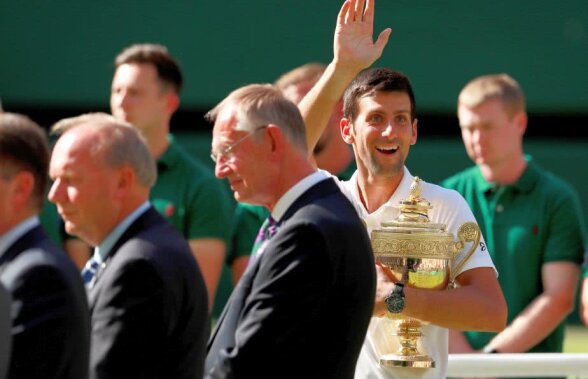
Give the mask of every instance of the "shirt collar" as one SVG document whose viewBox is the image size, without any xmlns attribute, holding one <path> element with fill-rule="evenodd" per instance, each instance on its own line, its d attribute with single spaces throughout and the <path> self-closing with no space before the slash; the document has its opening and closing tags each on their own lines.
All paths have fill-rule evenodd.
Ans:
<svg viewBox="0 0 588 379">
<path fill-rule="evenodd" d="M 177 162 L 179 158 L 179 154 L 175 145 L 175 138 L 172 134 L 168 134 L 167 138 L 169 143 L 167 148 L 163 154 L 157 159 L 157 164 L 158 168 L 165 169 L 172 166 Z"/>
<path fill-rule="evenodd" d="M 271 213 L 272 217 L 279 222 L 287 210 L 304 192 L 317 183 L 330 177 L 326 173 L 319 170 L 309 175 L 294 185 L 278 200 Z"/>
<path fill-rule="evenodd" d="M 525 159 L 527 160 L 527 166 L 520 177 L 516 182 L 502 187 L 511 188 L 517 191 L 524 193 L 530 192 L 534 188 L 540 177 L 538 168 L 533 159 L 530 155 L 525 155 Z M 490 190 L 495 189 L 498 187 L 495 183 L 488 182 L 483 176 L 478 166 L 476 169 L 476 174 L 475 178 L 477 187 L 478 188 L 485 193 Z"/>
<path fill-rule="evenodd" d="M 37 215 L 34 215 L 24 220 L 2 235 L 0 237 L 0 256 L 4 254 L 15 242 L 25 234 L 40 224 L 39 219 Z"/>
<path fill-rule="evenodd" d="M 537 166 L 530 155 L 526 155 L 525 158 L 527 161 L 527 166 L 518 181 L 513 184 L 512 186 L 521 192 L 530 192 L 535 186 L 539 180 L 540 176 L 539 170 Z"/>
<path fill-rule="evenodd" d="M 400 201 L 404 200 L 408 195 L 410 191 L 410 187 L 414 178 L 405 165 L 403 168 L 403 176 L 398 186 L 390 198 L 375 211 L 371 213 L 377 213 L 381 208 L 398 205 Z M 350 186 L 348 187 L 352 195 L 359 207 L 360 214 L 362 218 L 365 218 L 369 213 L 362 202 L 360 201 L 361 197 L 359 192 L 358 179 L 358 171 L 356 171 L 349 180 Z"/>
<path fill-rule="evenodd" d="M 121 236 L 135 220 L 148 210 L 150 203 L 146 201 L 138 207 L 121 222 L 114 228 L 111 232 L 94 250 L 94 259 L 99 263 L 105 262 L 112 248 Z"/>
</svg>

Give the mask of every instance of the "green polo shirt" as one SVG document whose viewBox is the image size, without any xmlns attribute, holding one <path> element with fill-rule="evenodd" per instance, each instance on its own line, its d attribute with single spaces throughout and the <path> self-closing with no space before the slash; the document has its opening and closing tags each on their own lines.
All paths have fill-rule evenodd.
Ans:
<svg viewBox="0 0 588 379">
<path fill-rule="evenodd" d="M 588 247 L 585 252 L 583 268 L 583 277 L 588 279 Z"/>
<path fill-rule="evenodd" d="M 497 186 L 485 180 L 478 167 L 469 168 L 443 181 L 441 185 L 447 188 L 454 189 L 463 195 L 471 208 L 482 230 L 491 257 L 499 274 L 498 278 L 508 306 L 508 324 L 543 291 L 541 276 L 541 268 L 544 263 L 562 261 L 581 263 L 585 245 L 584 222 L 578 197 L 574 190 L 566 182 L 537 166 L 528 156 L 528 166 L 517 182 L 507 186 Z M 531 352 L 562 352 L 564 332 L 563 322 L 545 339 L 529 351 Z M 494 337 L 496 333 L 466 332 L 466 336 L 475 349 L 480 349 Z"/>
<path fill-rule="evenodd" d="M 58 246 L 62 247 L 65 237 L 65 232 L 63 223 L 57 211 L 55 204 L 45 200 L 41 211 L 39 215 L 41 224 L 44 230 L 50 239 Z"/>
<path fill-rule="evenodd" d="M 228 247 L 230 236 L 231 208 L 232 204 L 228 193 L 221 183 L 205 165 L 191 157 L 175 141 L 171 134 L 168 138 L 170 144 L 165 152 L 157 161 L 157 182 L 151 190 L 150 199 L 154 207 L 176 227 L 187 240 L 206 238 L 220 239 L 226 242 Z"/>
</svg>

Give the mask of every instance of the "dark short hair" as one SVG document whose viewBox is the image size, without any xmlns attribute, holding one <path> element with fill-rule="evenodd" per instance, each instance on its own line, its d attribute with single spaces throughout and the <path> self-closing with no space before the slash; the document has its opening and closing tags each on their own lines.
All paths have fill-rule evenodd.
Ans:
<svg viewBox="0 0 588 379">
<path fill-rule="evenodd" d="M 183 77 L 178 63 L 171 55 L 166 47 L 158 44 L 134 44 L 120 52 L 115 59 L 115 69 L 124 64 L 152 64 L 156 69 L 159 79 L 164 85 L 169 86 L 175 92 L 179 94 L 183 85 Z"/>
<path fill-rule="evenodd" d="M 406 93 L 409 97 L 411 105 L 411 119 L 416 118 L 416 105 L 414 93 L 409 79 L 402 73 L 386 68 L 369 68 L 359 73 L 354 79 L 345 91 L 343 98 L 344 103 L 343 110 L 344 117 L 354 121 L 358 112 L 358 102 L 361 97 L 373 95 L 376 92 L 401 92 Z"/>
<path fill-rule="evenodd" d="M 11 177 L 15 174 L 22 171 L 28 171 L 34 176 L 34 186 L 32 196 L 32 200 L 37 208 L 41 209 L 44 201 L 48 179 L 49 158 L 50 154 L 46 135 L 44 131 L 40 126 L 24 115 L 13 113 L 0 113 L 0 174 L 6 177 Z"/>
</svg>

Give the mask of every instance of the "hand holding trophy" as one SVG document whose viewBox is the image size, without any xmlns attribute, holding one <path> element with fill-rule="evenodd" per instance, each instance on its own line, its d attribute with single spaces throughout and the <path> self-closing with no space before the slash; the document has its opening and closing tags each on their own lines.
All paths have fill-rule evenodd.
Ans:
<svg viewBox="0 0 588 379">
<path fill-rule="evenodd" d="M 457 234 L 458 241 L 456 243 L 452 234 L 446 231 L 446 225 L 429 222 L 428 210 L 432 208 L 429 202 L 421 197 L 421 180 L 415 176 L 408 198 L 399 203 L 400 214 L 396 220 L 382 222 L 380 229 L 372 230 L 371 241 L 376 261 L 397 282 L 395 290 L 386 301 L 389 309 L 395 312 L 395 306 L 403 301 L 402 286 L 432 290 L 443 290 L 455 286 L 455 273 L 459 273 L 480 242 L 481 233 L 477 224 L 473 222 L 466 222 L 459 227 Z M 420 328 L 425 322 L 398 313 L 387 312 L 386 316 L 396 321 L 396 335 L 399 339 L 400 348 L 396 353 L 384 354 L 380 357 L 380 365 L 390 367 L 405 367 L 424 368 L 435 367 L 435 362 L 427 355 L 417 350 L 417 343 L 422 334 Z M 470 241 L 471 246 L 460 263 L 452 270 L 454 257 L 462 251 Z"/>
</svg>

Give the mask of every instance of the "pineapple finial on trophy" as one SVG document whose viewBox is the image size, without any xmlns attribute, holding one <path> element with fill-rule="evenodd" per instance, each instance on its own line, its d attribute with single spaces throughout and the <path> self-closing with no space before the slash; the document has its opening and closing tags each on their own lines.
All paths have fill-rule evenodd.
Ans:
<svg viewBox="0 0 588 379">
<path fill-rule="evenodd" d="M 421 197 L 422 190 L 421 185 L 421 179 L 416 176 L 411 184 L 408 197 L 404 200 L 400 202 L 399 207 L 401 213 L 397 220 L 404 222 L 408 222 L 425 223 L 429 222 L 428 210 L 432 208 L 431 204 L 426 200 Z"/>
</svg>

